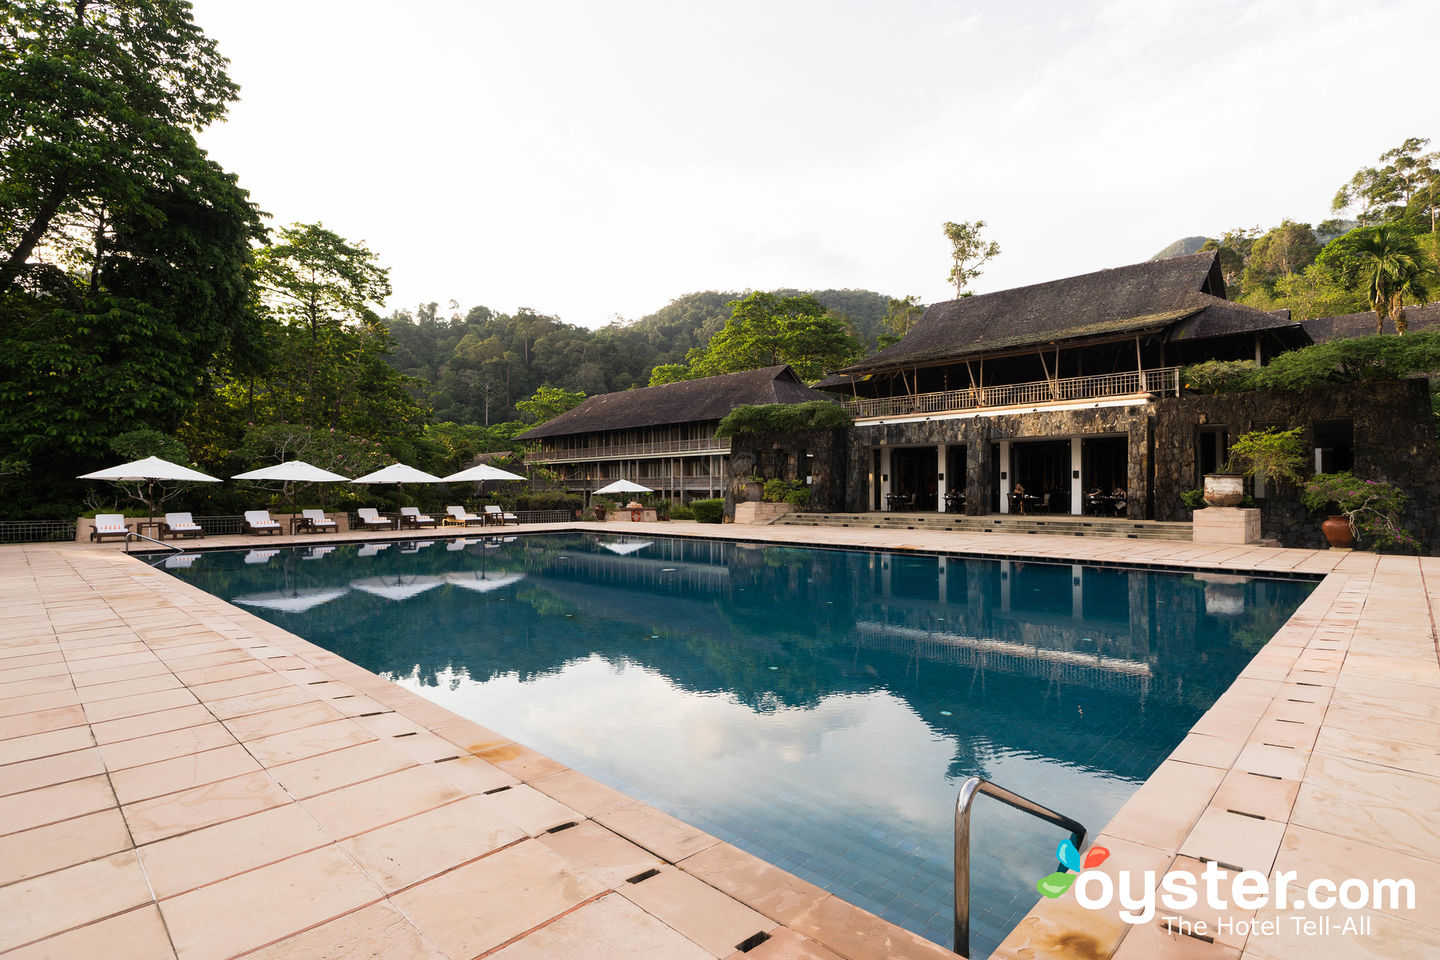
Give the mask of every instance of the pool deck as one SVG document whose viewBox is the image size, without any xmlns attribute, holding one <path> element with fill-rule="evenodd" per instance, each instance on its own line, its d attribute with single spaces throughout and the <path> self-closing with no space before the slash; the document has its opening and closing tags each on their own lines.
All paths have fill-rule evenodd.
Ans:
<svg viewBox="0 0 1440 960">
<path fill-rule="evenodd" d="M 954 955 L 658 811 L 420 698 L 304 640 L 127 556 L 116 543 L 0 546 L 0 953 L 7 957 L 264 958 L 354 957 L 495 958 L 940 958 Z M 1310 878 L 1413 878 L 1417 909 L 1354 911 L 1372 922 L 1368 935 L 1304 937 L 1283 919 L 1278 934 L 1217 933 L 1215 912 L 1186 915 L 1210 923 L 1210 940 L 1173 933 L 1159 921 L 1130 927 L 1110 911 L 1080 909 L 1072 894 L 1038 904 L 994 954 L 1006 958 L 1256 958 L 1440 957 L 1440 671 L 1434 613 L 1440 600 L 1440 558 L 1056 536 L 674 523 L 519 526 L 505 532 L 599 531 L 1223 570 L 1319 574 L 1326 578 L 1172 754 L 1093 841 L 1112 851 L 1102 871 L 1200 869 L 1204 861 Z M 415 539 L 414 534 L 210 538 L 195 547 L 274 545 L 362 539 Z"/>
</svg>

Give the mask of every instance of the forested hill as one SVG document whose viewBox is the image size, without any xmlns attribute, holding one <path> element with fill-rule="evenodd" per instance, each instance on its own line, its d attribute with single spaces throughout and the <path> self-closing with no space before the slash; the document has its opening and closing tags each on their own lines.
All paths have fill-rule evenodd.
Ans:
<svg viewBox="0 0 1440 960">
<path fill-rule="evenodd" d="M 543 384 L 593 395 L 647 384 L 654 365 L 682 362 L 688 350 L 703 346 L 731 315 L 729 303 L 744 295 L 736 292 L 706 291 L 684 295 L 646 317 L 591 330 L 522 308 L 514 314 L 499 314 L 483 306 L 445 317 L 434 303 L 394 313 L 384 321 L 396 341 L 389 360 L 398 371 L 426 382 L 435 422 L 492 424 L 517 419 L 515 403 L 529 397 Z M 870 291 L 845 289 L 812 291 L 778 290 L 780 297 L 809 293 L 836 315 L 847 319 L 868 352 L 873 352 L 890 297 Z"/>
</svg>

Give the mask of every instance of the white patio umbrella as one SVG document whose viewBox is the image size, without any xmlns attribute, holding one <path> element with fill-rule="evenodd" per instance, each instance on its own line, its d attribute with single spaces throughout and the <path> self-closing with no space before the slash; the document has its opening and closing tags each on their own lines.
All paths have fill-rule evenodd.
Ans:
<svg viewBox="0 0 1440 960">
<path fill-rule="evenodd" d="M 220 479 L 172 462 L 153 456 L 79 476 L 80 479 L 105 480 L 115 482 L 148 483 L 146 501 L 152 522 L 155 513 L 154 494 L 154 481 L 209 482 L 221 482 Z"/>
<path fill-rule="evenodd" d="M 401 506 L 400 502 L 404 483 L 437 483 L 444 482 L 441 478 L 401 463 L 396 463 L 352 480 L 349 482 L 364 484 L 378 484 L 395 483 L 397 487 L 397 514 Z"/>
<path fill-rule="evenodd" d="M 651 493 L 652 489 L 622 478 L 594 491 L 594 494 L 635 493 Z"/>
<path fill-rule="evenodd" d="M 482 482 L 490 480 L 515 480 L 522 481 L 527 478 L 508 471 L 483 463 L 450 475 L 443 478 L 445 482 L 458 482 L 475 481 Z"/>
<path fill-rule="evenodd" d="M 294 489 L 291 484 L 298 483 L 347 482 L 348 478 L 300 460 L 293 460 L 235 475 L 230 479 L 243 480 L 267 480 L 284 482 L 292 503 L 292 521 L 296 512 Z"/>
</svg>

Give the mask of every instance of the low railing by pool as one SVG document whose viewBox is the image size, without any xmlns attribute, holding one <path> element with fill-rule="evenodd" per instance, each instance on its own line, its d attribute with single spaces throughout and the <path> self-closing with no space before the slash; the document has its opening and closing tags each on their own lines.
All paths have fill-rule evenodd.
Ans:
<svg viewBox="0 0 1440 960">
<path fill-rule="evenodd" d="M 1091 400 L 1147 394 L 1180 394 L 1180 367 L 1165 367 L 1155 369 L 982 387 L 976 386 L 953 390 L 871 399 L 853 399 L 842 402 L 844 407 L 855 419 L 892 417 Z"/>
</svg>

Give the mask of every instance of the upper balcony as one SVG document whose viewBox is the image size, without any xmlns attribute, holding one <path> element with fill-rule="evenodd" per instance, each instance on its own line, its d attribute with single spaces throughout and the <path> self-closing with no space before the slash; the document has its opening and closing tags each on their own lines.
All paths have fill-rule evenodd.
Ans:
<svg viewBox="0 0 1440 960">
<path fill-rule="evenodd" d="M 1092 401 L 1149 397 L 1155 395 L 1180 394 L 1180 367 L 1163 367 L 1153 369 L 1023 383 L 980 387 L 870 399 L 843 400 L 843 406 L 857 421 L 873 419 L 970 412 L 1003 413 L 1012 408 L 1021 407 L 1074 405 Z"/>
<path fill-rule="evenodd" d="M 527 463 L 574 463 L 621 459 L 642 459 L 678 455 L 700 454 L 705 455 L 728 455 L 731 450 L 731 438 L 710 438 L 593 446 L 568 449 L 536 449 L 525 456 Z"/>
</svg>

